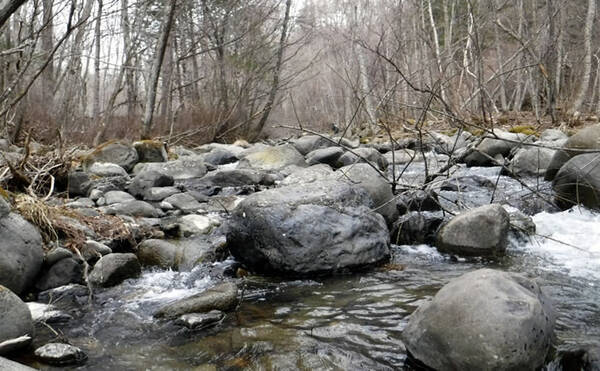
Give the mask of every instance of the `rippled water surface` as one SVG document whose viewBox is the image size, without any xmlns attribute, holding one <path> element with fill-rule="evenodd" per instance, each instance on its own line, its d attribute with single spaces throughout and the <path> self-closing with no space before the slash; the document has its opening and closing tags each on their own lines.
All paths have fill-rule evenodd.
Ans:
<svg viewBox="0 0 600 371">
<path fill-rule="evenodd" d="M 512 241 L 505 258 L 499 261 L 465 260 L 438 253 L 435 248 L 428 246 L 393 246 L 393 259 L 387 266 L 375 270 L 330 278 L 290 281 L 252 276 L 240 280 L 243 290 L 244 299 L 238 310 L 213 329 L 190 331 L 152 318 L 152 313 L 167 302 L 202 291 L 217 282 L 214 271 L 231 262 L 199 267 L 188 273 L 165 271 L 145 271 L 140 278 L 98 293 L 91 308 L 84 308 L 76 319 L 62 329 L 66 337 L 86 351 L 90 360 L 79 369 L 101 370 L 226 369 L 287 369 L 380 370 L 404 368 L 406 354 L 400 336 L 410 313 L 422 303 L 430 298 L 450 279 L 484 266 L 523 273 L 535 279 L 554 302 L 557 311 L 556 344 L 558 351 L 576 346 L 600 344 L 600 214 L 579 207 L 559 213 L 540 212 L 533 217 L 540 235 L 527 241 Z M 507 194 L 514 194 L 520 185 L 506 185 Z M 489 173 L 490 178 L 497 177 L 497 173 Z"/>
</svg>

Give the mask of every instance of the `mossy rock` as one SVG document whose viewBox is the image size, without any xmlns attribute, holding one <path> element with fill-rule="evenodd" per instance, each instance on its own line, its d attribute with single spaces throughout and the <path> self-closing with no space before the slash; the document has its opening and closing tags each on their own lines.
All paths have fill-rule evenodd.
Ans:
<svg viewBox="0 0 600 371">
<path fill-rule="evenodd" d="M 514 133 L 518 133 L 522 134 L 529 135 L 539 136 L 539 133 L 535 127 L 531 125 L 516 125 L 518 126 L 514 126 L 509 129 L 509 132 Z"/>
<path fill-rule="evenodd" d="M 163 142 L 155 140 L 142 140 L 133 143 L 133 145 L 138 154 L 139 162 L 166 162 L 168 159 L 168 155 Z"/>
</svg>

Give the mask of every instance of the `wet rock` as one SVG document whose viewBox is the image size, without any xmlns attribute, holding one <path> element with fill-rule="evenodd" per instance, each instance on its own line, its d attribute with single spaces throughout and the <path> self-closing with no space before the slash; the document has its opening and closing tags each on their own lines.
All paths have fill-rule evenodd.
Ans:
<svg viewBox="0 0 600 371">
<path fill-rule="evenodd" d="M 329 147 L 325 148 L 322 148 L 309 152 L 306 156 L 307 163 L 310 165 L 322 164 L 326 164 L 331 166 L 335 166 L 339 159 L 344 153 L 344 150 L 340 147 Z"/>
<path fill-rule="evenodd" d="M 537 369 L 543 365 L 545 357 L 550 346 L 553 329 L 553 316 L 551 307 L 537 285 L 532 281 L 520 275 L 487 269 L 480 269 L 453 280 L 442 288 L 431 301 L 420 306 L 410 317 L 408 324 L 402 334 L 402 339 L 411 355 L 429 367 L 439 370 L 500 370 Z"/>
<path fill-rule="evenodd" d="M 160 318 L 176 318 L 185 314 L 194 313 L 204 313 L 216 310 L 226 312 L 235 308 L 238 303 L 238 293 L 237 286 L 233 283 L 228 282 L 220 284 L 200 293 L 174 302 L 165 306 L 155 313 L 155 317 Z"/>
<path fill-rule="evenodd" d="M 72 258 L 67 258 L 59 261 L 52 265 L 48 270 L 44 272 L 38 280 L 35 286 L 39 291 L 42 291 L 66 285 L 72 283 L 83 283 L 83 270 L 79 262 Z"/>
<path fill-rule="evenodd" d="M 436 246 L 439 250 L 460 255 L 483 256 L 495 256 L 503 253 L 507 244 L 507 238 L 509 227 L 509 216 L 502 206 L 495 204 L 490 205 L 484 205 L 457 215 L 441 228 L 437 237 Z"/>
<path fill-rule="evenodd" d="M 183 271 L 188 271 L 194 268 L 197 264 L 208 262 L 213 262 L 223 258 L 225 254 L 220 247 L 199 239 L 194 239 L 174 240 L 170 241 L 154 239 L 149 239 L 140 244 L 137 254 L 141 263 L 146 266 L 157 266 L 167 269 L 173 269 Z"/>
<path fill-rule="evenodd" d="M 575 156 L 580 155 L 585 153 L 577 150 L 600 150 L 600 124 L 596 124 L 582 129 L 568 139 L 564 145 L 564 149 L 556 151 L 547 169 L 545 177 L 546 180 L 553 180 L 559 171 L 569 160 Z"/>
<path fill-rule="evenodd" d="M 89 282 L 96 286 L 107 287 L 114 286 L 129 278 L 133 278 L 139 276 L 141 273 L 141 266 L 135 254 L 129 253 L 113 253 L 104 256 L 95 264 L 94 268 L 89 276 Z"/>
<path fill-rule="evenodd" d="M 45 303 L 49 303 L 60 302 L 62 303 L 69 302 L 77 304 L 80 304 L 87 300 L 88 292 L 88 287 L 78 284 L 70 284 L 68 285 L 59 287 L 41 292 L 38 295 L 38 301 Z"/>
<path fill-rule="evenodd" d="M 201 156 L 195 155 L 197 156 L 187 156 L 173 161 L 153 163 L 142 163 L 136 166 L 134 173 L 137 174 L 148 171 L 154 171 L 172 178 L 175 180 L 181 180 L 197 178 L 201 178 L 206 174 L 208 170 Z M 167 184 L 161 185 L 155 184 L 151 186 L 168 186 L 173 184 Z"/>
<path fill-rule="evenodd" d="M 528 142 L 532 140 L 523 134 L 512 133 L 496 130 L 495 133 L 495 137 L 487 137 L 477 146 L 475 151 L 465 157 L 464 161 L 469 167 L 474 166 L 487 166 L 494 165 L 494 162 L 489 158 L 493 158 L 501 154 L 504 158 L 508 156 L 512 149 L 520 146 L 519 142 Z"/>
<path fill-rule="evenodd" d="M 281 181 L 280 184 L 282 186 L 293 185 L 305 183 L 311 183 L 319 180 L 323 180 L 330 179 L 334 172 L 332 168 L 328 165 L 324 164 L 320 164 L 316 165 L 313 165 L 293 172 Z"/>
<path fill-rule="evenodd" d="M 128 188 L 129 193 L 138 198 L 144 197 L 146 191 L 154 187 L 164 187 L 173 186 L 174 180 L 172 176 L 156 171 L 148 170 L 150 171 L 142 171 L 137 174 L 132 181 Z"/>
<path fill-rule="evenodd" d="M 53 365 L 60 366 L 79 364 L 83 363 L 88 358 L 81 349 L 71 345 L 62 343 L 49 343 L 36 349 L 34 353 L 42 362 Z"/>
<path fill-rule="evenodd" d="M 432 190 L 425 191 L 421 190 L 408 190 L 403 192 L 398 196 L 396 198 L 396 207 L 401 215 L 411 211 L 436 211 L 441 209 L 437 193 Z"/>
<path fill-rule="evenodd" d="M 44 259 L 44 265 L 48 267 L 53 265 L 60 260 L 73 257 L 73 253 L 69 250 L 65 248 L 61 247 L 55 247 L 46 253 Z"/>
<path fill-rule="evenodd" d="M 185 213 L 192 213 L 196 211 L 201 208 L 200 204 L 191 194 L 187 193 L 178 193 L 168 197 L 163 200 L 176 208 L 183 211 Z"/>
<path fill-rule="evenodd" d="M 387 168 L 388 164 L 387 160 L 380 152 L 373 148 L 368 148 L 363 147 L 352 150 L 352 152 L 347 152 L 340 156 L 337 162 L 337 167 L 342 167 L 352 165 L 358 163 L 364 162 L 368 162 L 377 167 L 381 170 L 385 170 Z"/>
<path fill-rule="evenodd" d="M 292 145 L 303 155 L 306 155 L 311 152 L 315 150 L 332 146 L 333 142 L 326 138 L 320 136 L 314 135 L 307 135 L 292 141 Z"/>
<path fill-rule="evenodd" d="M 272 171 L 280 170 L 291 165 L 295 165 L 301 167 L 306 167 L 307 165 L 302 154 L 297 151 L 295 147 L 289 144 L 272 147 L 267 147 L 263 149 L 251 152 L 244 155 L 238 166 L 240 168 L 251 168 L 259 170 Z"/>
<path fill-rule="evenodd" d="M 563 165 L 553 181 L 553 189 L 555 193 L 555 202 L 560 208 L 565 209 L 572 207 L 573 205 L 580 204 L 592 209 L 600 209 L 600 153 L 591 153 L 574 156 Z"/>
<path fill-rule="evenodd" d="M 57 323 L 62 323 L 67 322 L 73 319 L 73 317 L 64 311 L 58 310 L 52 305 L 35 302 L 26 302 L 27 305 L 31 313 L 32 319 L 34 323 L 41 323 L 43 322 L 48 324 Z"/>
<path fill-rule="evenodd" d="M 87 240 L 81 249 L 81 254 L 84 259 L 88 262 L 92 264 L 94 263 L 103 256 L 112 253 L 112 249 L 106 245 L 102 243 L 95 241 L 91 240 Z"/>
<path fill-rule="evenodd" d="M 374 202 L 373 210 L 382 215 L 385 219 L 387 224 L 390 225 L 398 218 L 398 212 L 392 191 L 391 186 L 385 178 L 369 165 L 364 163 L 358 163 L 356 164 L 341 168 L 332 174 L 332 178 L 338 179 L 356 187 L 361 187 L 366 191 Z"/>
<path fill-rule="evenodd" d="M 435 244 L 437 233 L 441 225 L 445 220 L 444 216 L 440 213 L 412 211 L 399 217 L 397 221 L 393 223 L 390 234 L 392 243 L 398 245 Z"/>
<path fill-rule="evenodd" d="M 122 191 L 109 191 L 104 194 L 105 203 L 106 205 L 110 205 L 118 203 L 122 203 L 132 201 L 136 200 L 135 199 L 132 195 L 126 192 Z"/>
<path fill-rule="evenodd" d="M 482 176 L 476 175 L 469 175 L 467 176 L 463 176 L 453 177 L 446 180 L 441 184 L 440 190 L 444 191 L 461 192 L 472 192 L 480 190 L 481 188 L 492 189 L 495 187 L 494 182 L 487 178 Z"/>
<path fill-rule="evenodd" d="M 227 239 L 230 251 L 236 259 L 252 270 L 267 273 L 281 273 L 295 275 L 302 275 L 312 273 L 326 273 L 378 263 L 389 259 L 389 235 L 384 218 L 368 209 L 373 206 L 372 200 L 362 188 L 338 181 L 321 181 L 272 189 L 252 194 L 237 206 L 228 225 Z"/>
<path fill-rule="evenodd" d="M 6 287 L 0 285 L 0 354 L 6 354 L 28 345 L 33 335 L 33 324 L 30 311 L 26 304 L 14 293 Z"/>
<path fill-rule="evenodd" d="M 510 229 L 509 231 L 512 237 L 518 240 L 523 241 L 527 241 L 531 236 L 535 235 L 536 229 L 536 225 L 532 218 L 518 210 L 513 211 L 509 212 L 510 224 Z"/>
<path fill-rule="evenodd" d="M 35 369 L 30 367 L 13 361 L 3 357 L 0 357 L 0 370 L 13 371 L 33 371 L 37 369 Z"/>
<path fill-rule="evenodd" d="M 136 163 L 138 162 L 138 156 L 137 152 L 133 146 L 124 142 L 116 141 L 112 141 L 103 144 L 97 147 L 89 154 L 82 159 L 82 162 L 86 171 L 93 164 L 99 162 L 117 164 L 127 171 L 131 171 Z"/>
<path fill-rule="evenodd" d="M 87 170 L 88 173 L 94 176 L 101 177 L 109 177 L 120 176 L 127 177 L 128 175 L 126 170 L 117 164 L 111 163 L 96 162 L 89 166 Z"/>
<path fill-rule="evenodd" d="M 115 204 L 106 207 L 100 208 L 104 213 L 110 215 L 124 215 L 138 217 L 157 218 L 163 216 L 164 214 L 162 211 L 154 207 L 150 204 L 143 201 L 135 200 L 127 202 Z"/>
<path fill-rule="evenodd" d="M 150 239 L 144 241 L 139 245 L 137 255 L 141 264 L 145 266 L 157 266 L 165 269 L 172 268 L 176 268 L 177 256 L 179 252 L 177 246 L 164 240 L 156 239 Z"/>
<path fill-rule="evenodd" d="M 43 256 L 42 240 L 37 228 L 15 213 L 12 213 L 0 219 L 0 257 L 0 284 L 20 295 L 27 287 L 32 285 L 36 276 L 40 270 L 43 262 Z"/>
<path fill-rule="evenodd" d="M 153 162 L 165 162 L 168 160 L 168 156 L 167 152 L 165 148 L 165 143 L 160 141 L 150 140 L 143 140 L 141 141 L 137 141 L 133 143 L 133 146 L 137 152 L 140 163 Z"/>
<path fill-rule="evenodd" d="M 202 329 L 208 327 L 213 326 L 217 324 L 225 317 L 225 313 L 221 311 L 217 310 L 211 310 L 210 312 L 204 313 L 195 313 L 185 314 L 179 317 L 175 322 L 175 324 L 186 327 L 190 329 Z"/>
<path fill-rule="evenodd" d="M 179 188 L 172 186 L 168 187 L 154 187 L 150 188 L 144 192 L 144 200 L 149 201 L 157 202 L 162 201 L 167 198 L 176 194 L 181 193 L 181 191 Z"/>
<path fill-rule="evenodd" d="M 517 150 L 511 162 L 510 169 L 513 174 L 518 175 L 543 176 L 547 169 L 556 150 L 540 147 L 536 147 L 528 146 Z"/>
<path fill-rule="evenodd" d="M 592 346 L 588 348 L 576 349 L 563 352 L 560 356 L 560 365 L 563 370 L 572 370 L 595 371 L 600 370 L 600 347 L 593 348 Z"/>
</svg>

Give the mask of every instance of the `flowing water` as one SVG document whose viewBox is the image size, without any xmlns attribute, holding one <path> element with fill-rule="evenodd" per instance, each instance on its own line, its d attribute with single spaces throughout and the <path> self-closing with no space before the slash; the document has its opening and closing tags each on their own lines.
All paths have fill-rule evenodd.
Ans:
<svg viewBox="0 0 600 371">
<path fill-rule="evenodd" d="M 311 280 L 285 280 L 252 276 L 240 280 L 244 298 L 238 310 L 212 329 L 190 330 L 151 318 L 155 311 L 169 301 L 199 292 L 223 279 L 221 273 L 232 261 L 197 267 L 192 272 L 182 273 L 147 269 L 139 279 L 129 280 L 117 287 L 98 292 L 91 308 L 83 307 L 75 313 L 76 319 L 59 328 L 71 342 L 84 350 L 90 359 L 78 369 L 103 370 L 142 370 L 285 369 L 380 370 L 405 368 L 406 352 L 400 338 L 410 313 L 431 297 L 450 279 L 479 268 L 488 267 L 523 273 L 534 278 L 553 301 L 557 312 L 555 351 L 549 357 L 547 369 L 557 370 L 556 354 L 562 350 L 591 345 L 600 346 L 600 214 L 579 207 L 558 213 L 540 212 L 533 216 L 539 236 L 524 240 L 512 240 L 505 258 L 499 260 L 459 259 L 440 253 L 432 246 L 394 246 L 391 263 L 375 270 L 330 278 L 315 278 Z M 512 179 L 500 176 L 497 169 L 487 169 L 482 174 L 499 185 L 498 190 L 481 189 L 458 195 L 446 192 L 448 206 L 460 202 L 488 203 L 491 197 L 503 202 L 522 201 L 530 190 Z M 549 185 L 530 179 L 528 186 L 539 190 Z M 481 169 L 468 169 L 463 174 L 482 173 Z"/>
</svg>

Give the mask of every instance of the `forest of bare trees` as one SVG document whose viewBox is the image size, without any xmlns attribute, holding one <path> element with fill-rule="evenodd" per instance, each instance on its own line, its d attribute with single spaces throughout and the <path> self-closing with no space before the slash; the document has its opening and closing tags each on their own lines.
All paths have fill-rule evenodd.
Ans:
<svg viewBox="0 0 600 371">
<path fill-rule="evenodd" d="M 198 142 L 256 139 L 272 131 L 274 126 L 304 125 L 321 131 L 353 124 L 354 130 L 372 133 L 382 124 L 411 125 L 421 117 L 428 122 L 453 125 L 475 122 L 479 125 L 492 125 L 507 117 L 527 118 L 530 123 L 568 124 L 600 114 L 600 41 L 595 0 L 333 0 L 28 0 L 6 0 L 0 3 L 0 126 L 3 136 L 18 142 L 29 130 L 37 140 L 51 142 L 58 139 L 91 144 L 114 138 L 162 137 L 169 140 L 189 139 Z"/>
</svg>

